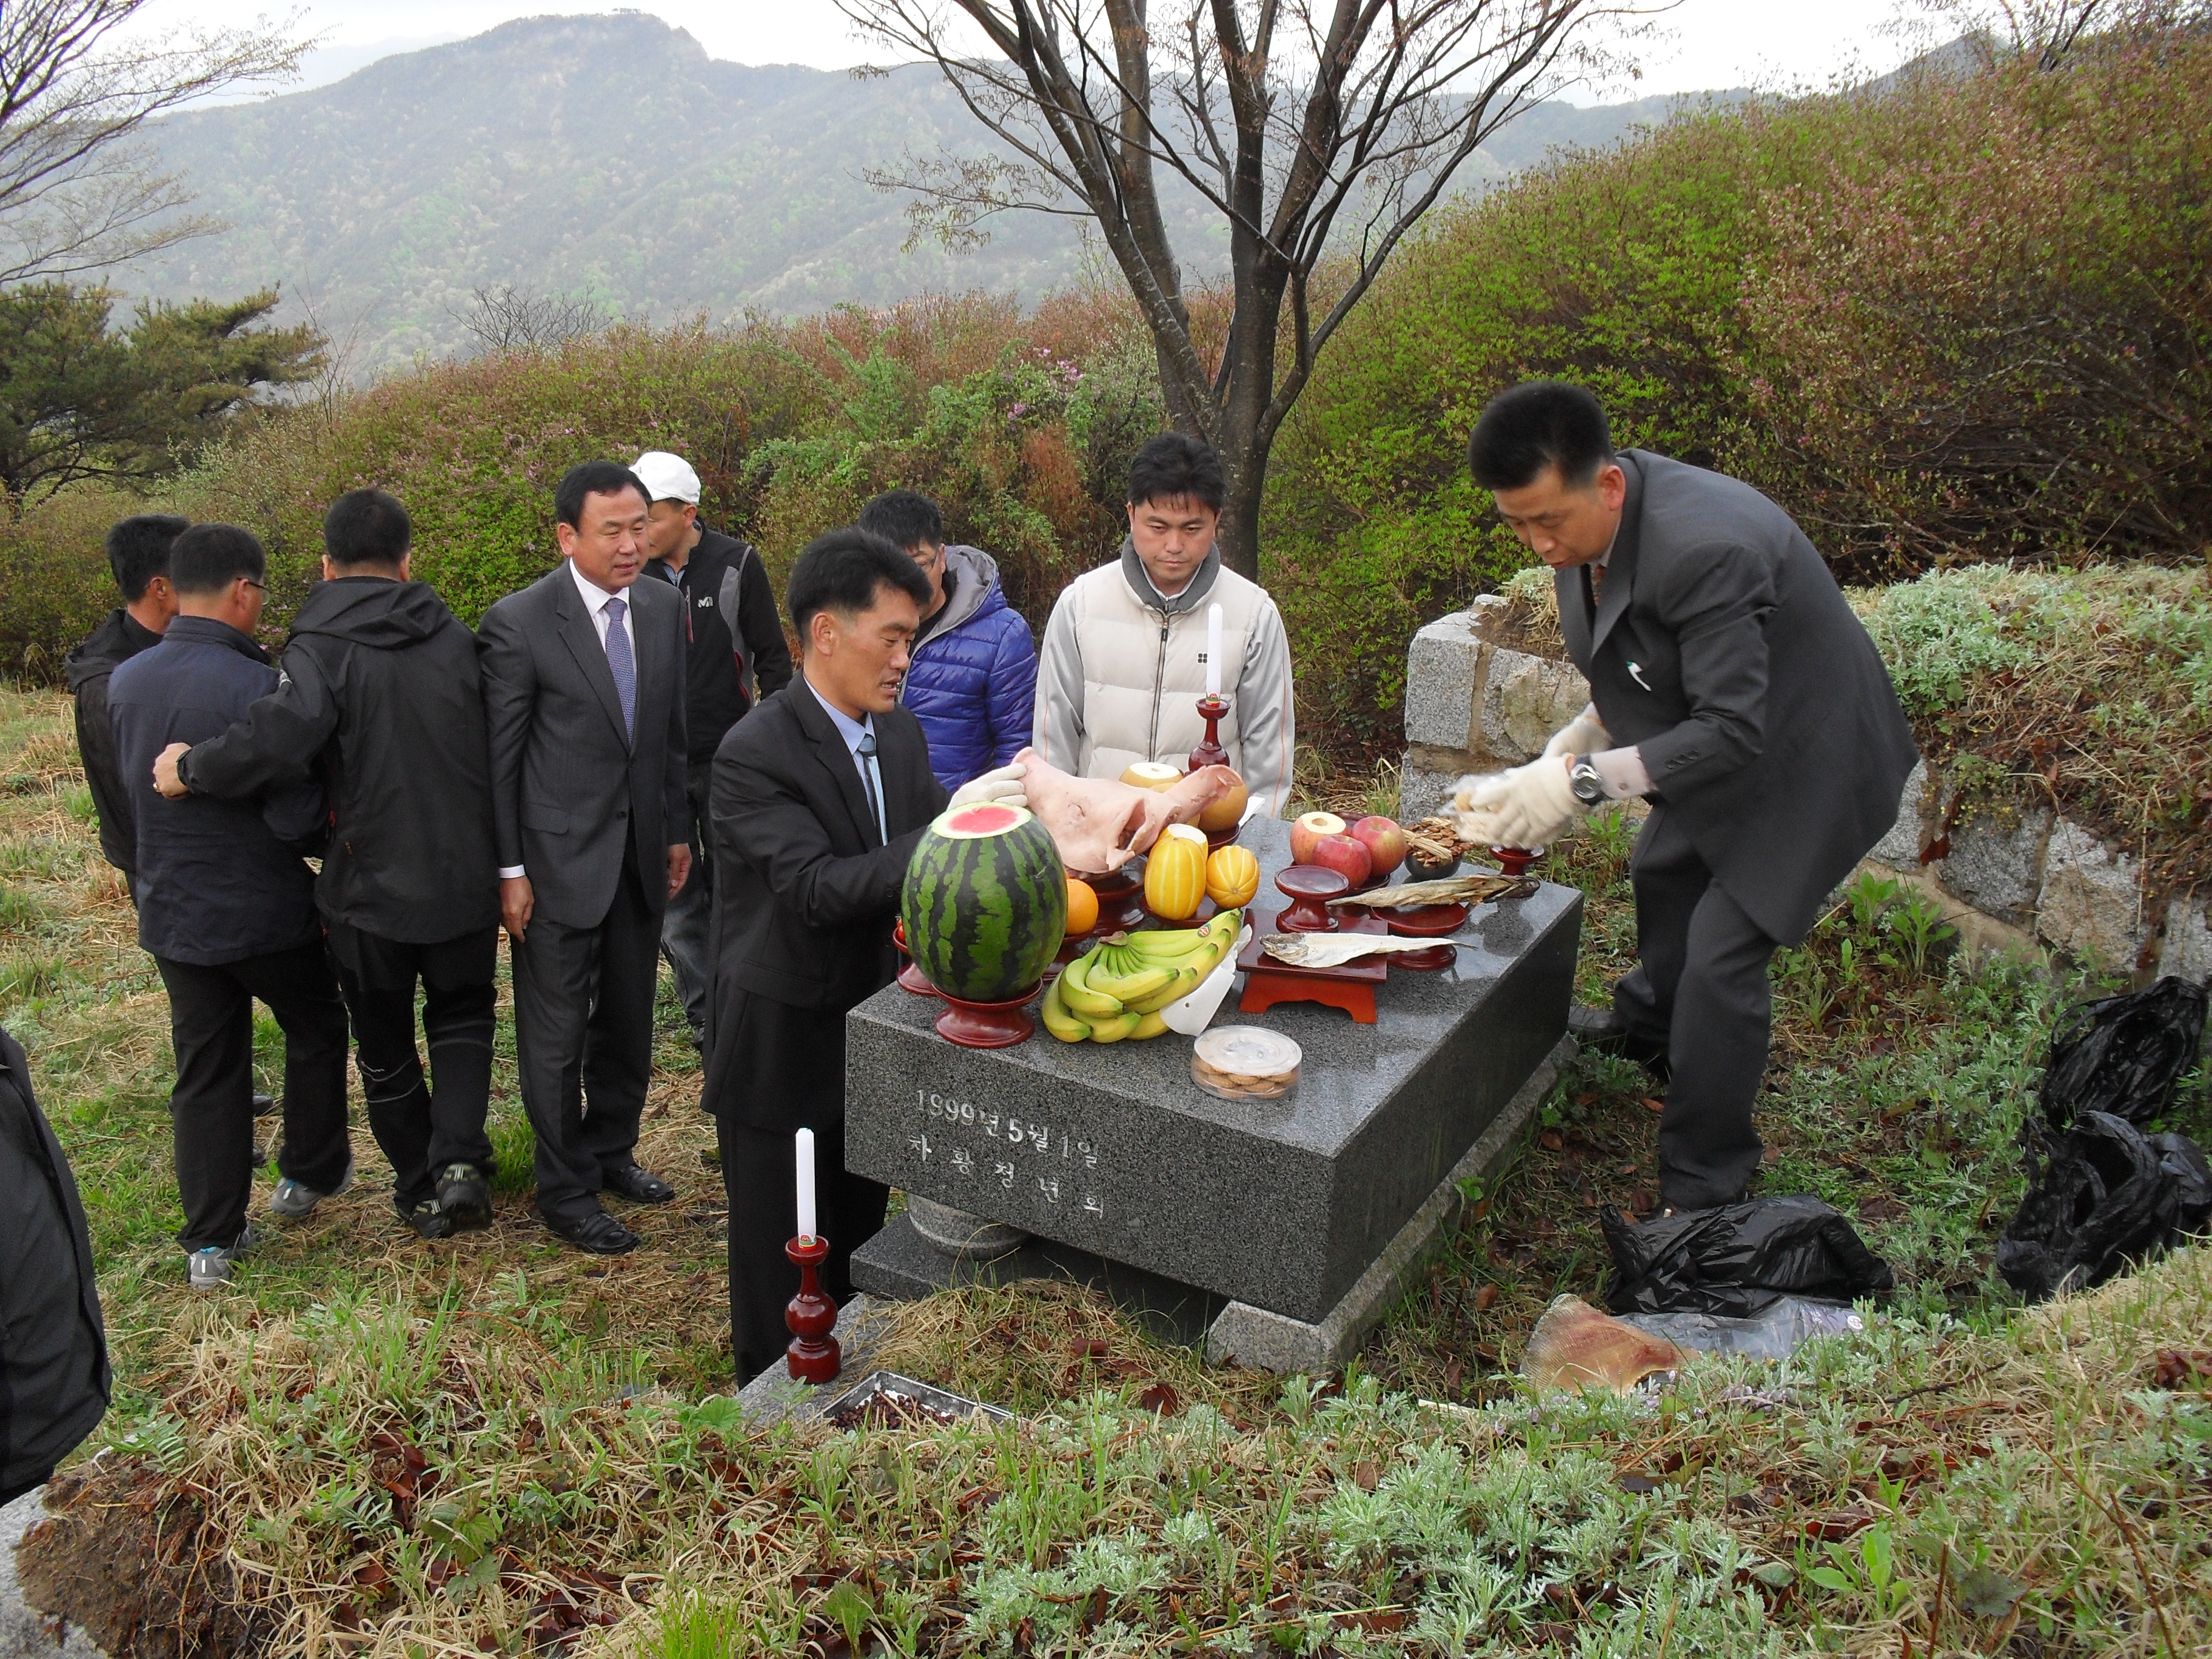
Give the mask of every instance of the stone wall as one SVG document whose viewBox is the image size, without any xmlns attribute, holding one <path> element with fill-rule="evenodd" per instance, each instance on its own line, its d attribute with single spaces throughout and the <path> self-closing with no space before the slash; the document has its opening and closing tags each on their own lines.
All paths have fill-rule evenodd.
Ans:
<svg viewBox="0 0 2212 1659">
<path fill-rule="evenodd" d="M 1942 899 L 1973 943 L 2040 945 L 2096 965 L 2148 977 L 2171 973 L 2201 981 L 2212 977 L 2212 916 L 2203 883 L 2193 892 L 2159 893 L 2147 889 L 2137 859 L 2045 806 L 2006 807 L 1962 799 L 1958 789 L 1923 763 L 1905 782 L 1895 824 L 1867 860 Z M 1498 639 L 1508 602 L 1494 594 L 1420 629 L 1409 647 L 1400 817 L 1407 821 L 1441 810 L 1461 775 L 1524 763 L 1588 702 L 1588 685 L 1571 663 L 1515 650 Z"/>
</svg>

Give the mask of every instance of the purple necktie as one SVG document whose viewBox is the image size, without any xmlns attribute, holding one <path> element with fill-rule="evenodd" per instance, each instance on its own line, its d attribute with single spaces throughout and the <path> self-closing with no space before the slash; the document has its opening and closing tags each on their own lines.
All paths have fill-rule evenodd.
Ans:
<svg viewBox="0 0 2212 1659">
<path fill-rule="evenodd" d="M 624 599 L 613 597 L 604 607 L 607 621 L 605 651 L 623 715 L 626 735 L 635 741 L 635 670 L 631 644 L 622 622 L 627 608 Z"/>
</svg>

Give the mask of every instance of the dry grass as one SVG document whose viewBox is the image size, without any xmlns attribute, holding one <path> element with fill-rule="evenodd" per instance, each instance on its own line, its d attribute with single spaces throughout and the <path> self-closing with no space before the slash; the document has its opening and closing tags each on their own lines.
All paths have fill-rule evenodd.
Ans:
<svg viewBox="0 0 2212 1659">
<path fill-rule="evenodd" d="M 24 1039 L 93 1212 L 122 1390 L 72 1516 L 123 1517 L 145 1539 L 203 1540 L 197 1583 L 247 1652 L 392 1656 L 552 1650 L 678 1658 L 853 1651 L 847 1631 L 911 1653 L 1869 1653 L 2160 1654 L 2212 1644 L 2212 1393 L 2180 1363 L 2178 1390 L 2148 1386 L 2161 1352 L 2212 1354 L 2212 1253 L 2195 1250 L 2063 1308 L 2014 1316 L 1978 1287 L 1951 1319 L 1955 1288 L 1986 1272 L 1986 1240 L 1959 1193 L 1992 1190 L 2004 1110 L 2050 1001 L 1995 981 L 1883 969 L 1801 1018 L 1785 974 L 1784 1054 L 1766 1114 L 1778 1182 L 1855 1200 L 1861 1171 L 1906 1212 L 1863 1223 L 1906 1273 L 1899 1312 L 1862 1341 L 1811 1349 L 1782 1367 L 1703 1361 L 1650 1402 L 1530 1397 L 1505 1371 L 1534 1311 L 1556 1287 L 1596 1292 L 1594 1206 L 1649 1185 L 1651 1124 L 1642 1074 L 1609 1061 L 1574 1073 L 1512 1171 L 1348 1377 L 1318 1385 L 1223 1370 L 1151 1339 L 1094 1295 L 1060 1285 L 968 1291 L 904 1310 L 883 1362 L 1025 1414 L 1013 1429 L 835 1432 L 747 1425 L 730 1401 L 718 1185 L 672 1006 L 642 1150 L 680 1188 L 678 1204 L 638 1215 L 645 1249 L 605 1262 L 559 1248 L 503 1181 L 493 1230 L 442 1249 L 422 1247 L 392 1221 L 365 1133 L 362 1184 L 301 1226 L 279 1229 L 229 1297 L 193 1297 L 179 1283 L 167 1146 L 165 1007 L 92 848 L 82 787 L 59 763 L 60 700 L 1 695 L 0 834 L 18 904 L 0 919 L 10 963 L 0 1015 Z M 1590 897 L 1584 995 L 1620 967 L 1629 935 L 1621 835 L 1595 834 L 1562 855 Z M 511 1054 L 501 1054 L 495 1126 L 514 1144 Z M 1841 939 L 1821 937 L 1806 957 L 1835 973 Z M 1919 1103 L 1892 1117 L 1881 1087 Z"/>
</svg>

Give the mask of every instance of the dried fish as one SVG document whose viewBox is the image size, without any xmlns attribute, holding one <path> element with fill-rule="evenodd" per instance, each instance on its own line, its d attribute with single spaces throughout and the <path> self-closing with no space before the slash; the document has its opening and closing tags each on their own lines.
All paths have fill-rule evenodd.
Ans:
<svg viewBox="0 0 2212 1659">
<path fill-rule="evenodd" d="M 1435 904 L 1463 903 L 1472 906 L 1501 898 L 1533 896 L 1538 884 L 1535 881 L 1491 873 L 1459 876 L 1371 890 L 1332 898 L 1328 902 L 1333 906 L 1352 905 L 1379 908 L 1412 908 Z"/>
<path fill-rule="evenodd" d="M 1267 955 L 1290 965 L 1308 968 L 1335 968 L 1371 954 L 1431 950 L 1439 942 L 1430 939 L 1406 939 L 1376 933 L 1287 933 L 1266 936 L 1263 945 Z"/>
</svg>

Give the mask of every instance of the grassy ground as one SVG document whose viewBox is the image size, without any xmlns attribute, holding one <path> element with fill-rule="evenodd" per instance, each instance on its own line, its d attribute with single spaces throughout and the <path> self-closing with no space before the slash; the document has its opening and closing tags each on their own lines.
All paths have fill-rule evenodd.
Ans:
<svg viewBox="0 0 2212 1659">
<path fill-rule="evenodd" d="M 1601 1291 L 1597 1206 L 1648 1206 L 1654 1182 L 1650 1079 L 1614 1060 L 1578 1061 L 1517 1158 L 1348 1376 L 1316 1384 L 1206 1368 L 1079 1292 L 1044 1287 L 937 1297 L 905 1317 L 889 1361 L 1027 1414 L 1018 1430 L 749 1431 L 730 1404 L 715 1177 L 679 1018 L 666 1003 L 645 1160 L 678 1182 L 680 1202 L 640 1217 L 647 1249 L 605 1263 L 561 1250 L 527 1216 L 521 1182 L 504 1178 L 493 1231 L 434 1249 L 398 1229 L 365 1130 L 362 1184 L 305 1226 L 280 1228 L 228 1297 L 183 1289 L 167 1154 L 166 1009 L 120 891 L 99 862 L 60 698 L 0 693 L 0 1018 L 24 1042 L 92 1212 L 121 1386 L 79 1513 L 113 1530 L 143 1614 L 228 1650 L 413 1655 L 582 1646 L 681 1659 L 736 1652 L 1154 1653 L 2196 1652 L 2212 1638 L 2212 1254 L 2201 1249 L 2060 1309 L 2020 1314 L 1989 1276 L 1990 1248 L 2018 1192 L 2014 1136 L 2060 991 L 2016 969 L 1954 963 L 1897 896 L 1864 890 L 1778 967 L 1778 1053 L 1763 1112 L 1769 1191 L 1817 1190 L 1851 1212 L 1899 1270 L 1901 1293 L 1868 1339 L 1811 1349 L 1782 1367 L 1711 1359 L 1649 1401 L 1536 1399 L 1509 1376 L 1533 1316 L 1556 1291 Z M 1583 837 L 1553 871 L 1589 895 L 1583 992 L 1595 995 L 1632 944 L 1622 825 Z M 496 1138 L 521 1173 L 529 1142 L 502 1055 Z M 2204 1132 L 2199 1090 L 2180 1127 Z"/>
</svg>

